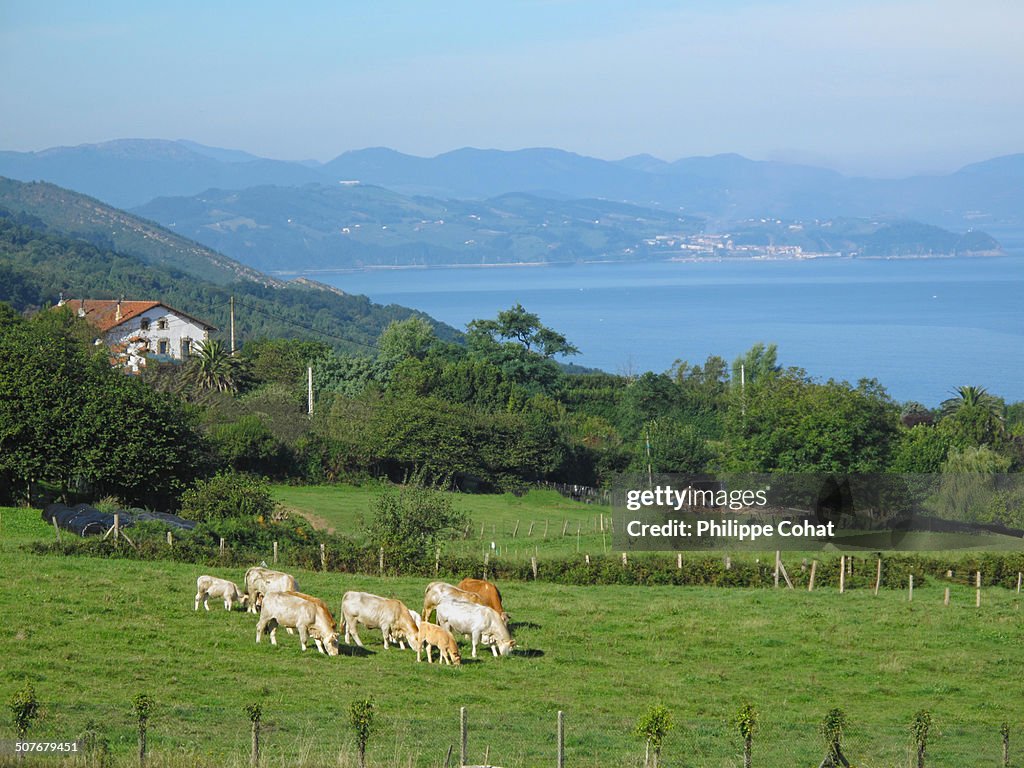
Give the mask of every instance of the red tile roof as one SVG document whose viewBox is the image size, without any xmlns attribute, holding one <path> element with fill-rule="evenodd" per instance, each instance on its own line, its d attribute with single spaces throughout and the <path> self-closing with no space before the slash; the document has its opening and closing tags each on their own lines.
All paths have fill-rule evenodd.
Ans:
<svg viewBox="0 0 1024 768">
<path fill-rule="evenodd" d="M 71 299 L 67 301 L 62 305 L 77 313 L 84 309 L 84 318 L 101 331 L 106 332 L 151 309 L 158 307 L 163 307 L 176 314 L 192 320 L 210 330 L 216 330 L 215 327 L 158 301 L 144 301 Z M 118 320 L 118 307 L 120 303 L 120 316 Z"/>
</svg>

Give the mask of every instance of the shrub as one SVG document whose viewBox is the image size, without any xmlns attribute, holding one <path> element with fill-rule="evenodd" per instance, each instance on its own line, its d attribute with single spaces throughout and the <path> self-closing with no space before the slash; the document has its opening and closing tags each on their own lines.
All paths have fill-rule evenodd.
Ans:
<svg viewBox="0 0 1024 768">
<path fill-rule="evenodd" d="M 235 518 L 255 518 L 270 515 L 276 507 L 267 481 L 247 475 L 232 473 L 221 473 L 209 479 L 198 481 L 193 488 L 183 493 L 181 513 L 186 518 L 202 522 Z"/>
</svg>

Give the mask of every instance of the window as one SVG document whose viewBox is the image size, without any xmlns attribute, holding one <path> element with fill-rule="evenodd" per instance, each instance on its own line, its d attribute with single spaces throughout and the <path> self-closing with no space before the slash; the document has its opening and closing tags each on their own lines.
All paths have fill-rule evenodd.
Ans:
<svg viewBox="0 0 1024 768">
<path fill-rule="evenodd" d="M 150 331 L 151 321 L 147 318 L 143 318 L 140 322 L 140 326 L 141 330 L 146 331 Z"/>
<path fill-rule="evenodd" d="M 169 342 L 166 340 L 160 340 L 158 343 L 158 354 L 163 355 L 168 355 Z"/>
<path fill-rule="evenodd" d="M 157 321 L 157 326 L 158 330 L 167 330 L 168 322 L 166 318 L 162 318 Z"/>
<path fill-rule="evenodd" d="M 191 339 L 187 337 L 183 337 L 180 342 L 180 357 L 182 360 L 186 360 L 190 357 L 191 351 Z"/>
</svg>

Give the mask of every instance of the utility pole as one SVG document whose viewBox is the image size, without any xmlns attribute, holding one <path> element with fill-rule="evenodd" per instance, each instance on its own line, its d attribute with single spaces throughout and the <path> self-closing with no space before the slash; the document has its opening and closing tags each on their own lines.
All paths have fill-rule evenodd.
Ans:
<svg viewBox="0 0 1024 768">
<path fill-rule="evenodd" d="M 234 299 L 233 294 L 230 298 L 230 353 L 233 357 L 236 351 L 235 328 Z"/>
<path fill-rule="evenodd" d="M 308 392 L 308 414 L 312 416 L 314 407 L 313 392 L 313 371 L 312 366 L 308 366 L 307 369 L 308 378 L 307 376 L 308 386 L 307 390 Z"/>
<path fill-rule="evenodd" d="M 649 489 L 653 490 L 653 479 L 651 459 L 650 438 L 650 429 L 649 425 L 645 425 L 645 435 L 646 451 L 649 485 Z"/>
</svg>

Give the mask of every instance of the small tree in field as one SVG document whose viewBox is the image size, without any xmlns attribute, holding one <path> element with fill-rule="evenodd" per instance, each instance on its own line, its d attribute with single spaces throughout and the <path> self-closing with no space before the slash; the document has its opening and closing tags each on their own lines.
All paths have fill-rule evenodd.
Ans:
<svg viewBox="0 0 1024 768">
<path fill-rule="evenodd" d="M 920 710 L 915 715 L 911 725 L 911 731 L 917 751 L 917 768 L 925 768 L 926 750 L 929 732 L 931 725 L 931 714 L 925 710 Z"/>
<path fill-rule="evenodd" d="M 670 711 L 663 705 L 652 706 L 638 721 L 633 732 L 636 736 L 645 740 L 645 767 L 657 768 L 659 763 L 661 748 L 665 737 L 672 726 L 672 719 Z M 651 759 L 653 750 L 653 763 Z"/>
<path fill-rule="evenodd" d="M 133 698 L 132 703 L 134 713 L 137 721 L 138 731 L 138 755 L 140 768 L 145 765 L 146 753 L 146 739 L 149 720 L 154 708 L 154 702 L 151 697 L 144 693 L 139 693 Z"/>
<path fill-rule="evenodd" d="M 366 764 L 365 757 L 367 744 L 374 725 L 374 705 L 370 699 L 353 701 L 350 707 L 350 720 L 355 731 L 360 768 L 365 768 Z"/>
<path fill-rule="evenodd" d="M 846 715 L 840 708 L 834 708 L 829 711 L 819 727 L 819 731 L 826 745 L 827 751 L 826 756 L 819 765 L 819 768 L 837 768 L 841 765 L 850 768 L 850 764 L 843 754 L 841 748 L 841 743 L 846 724 Z"/>
<path fill-rule="evenodd" d="M 758 714 L 750 703 L 745 703 L 738 711 L 735 722 L 737 727 L 744 742 L 744 768 L 751 768 L 752 762 L 752 737 L 756 727 Z"/>
<path fill-rule="evenodd" d="M 454 537 L 469 522 L 466 513 L 454 510 L 450 496 L 435 488 L 409 484 L 397 489 L 387 489 L 371 503 L 373 516 L 367 528 L 368 538 L 373 545 L 384 549 L 387 561 L 399 567 L 414 566 L 433 555 L 440 541 Z"/>
<path fill-rule="evenodd" d="M 29 683 L 13 695 L 10 701 L 9 706 L 12 712 L 18 741 L 24 741 L 28 730 L 39 714 L 39 704 L 33 686 Z M 19 760 L 24 760 L 24 752 L 19 754 Z"/>
<path fill-rule="evenodd" d="M 259 765 L 260 753 L 260 729 L 262 714 L 262 703 L 257 702 L 246 705 L 245 710 L 251 721 L 251 745 L 250 764 L 251 768 L 255 768 Z"/>
</svg>

